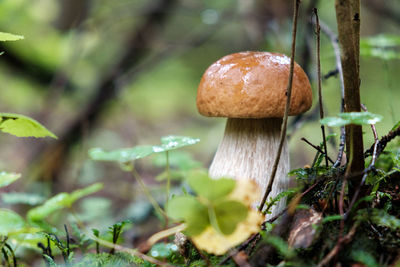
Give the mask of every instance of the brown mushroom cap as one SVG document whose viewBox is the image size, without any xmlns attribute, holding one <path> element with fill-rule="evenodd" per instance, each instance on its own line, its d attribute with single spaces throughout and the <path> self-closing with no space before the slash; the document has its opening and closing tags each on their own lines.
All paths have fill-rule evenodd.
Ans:
<svg viewBox="0 0 400 267">
<path fill-rule="evenodd" d="M 197 99 L 197 106 L 200 113 L 205 116 L 216 117 L 243 118 L 283 118 L 286 101 L 286 91 L 289 74 L 290 62 L 290 58 L 283 54 L 264 52 L 241 52 L 225 56 L 214 63 L 207 69 L 202 78 L 198 88 Z M 310 84 L 307 76 L 301 67 L 296 62 L 294 68 L 292 94 L 289 115 L 296 115 L 305 112 L 311 107 L 312 101 L 312 93 Z"/>
</svg>

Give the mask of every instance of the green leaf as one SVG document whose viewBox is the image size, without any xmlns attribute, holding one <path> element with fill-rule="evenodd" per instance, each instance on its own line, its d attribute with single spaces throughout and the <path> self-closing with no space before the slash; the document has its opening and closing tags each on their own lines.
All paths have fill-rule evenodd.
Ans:
<svg viewBox="0 0 400 267">
<path fill-rule="evenodd" d="M 101 183 L 95 183 L 85 188 L 76 190 L 70 194 L 69 199 L 69 205 L 73 205 L 72 204 L 79 199 L 89 195 L 97 192 L 103 189 L 104 185 Z"/>
<path fill-rule="evenodd" d="M 160 259 L 165 259 L 170 257 L 173 255 L 178 255 L 177 253 L 178 249 L 177 245 L 170 243 L 158 243 L 154 245 L 153 246 L 149 252 L 149 255 L 155 258 Z"/>
<path fill-rule="evenodd" d="M 279 253 L 287 259 L 287 258 L 291 258 L 295 256 L 295 251 L 288 246 L 287 242 L 278 236 L 270 235 L 268 237 L 267 235 L 266 241 L 271 245 L 278 250 Z"/>
<path fill-rule="evenodd" d="M 328 222 L 340 220 L 342 219 L 342 216 L 340 215 L 329 215 L 331 216 L 327 216 L 323 218 L 322 222 L 323 224 Z"/>
<path fill-rule="evenodd" d="M 188 170 L 196 168 L 200 168 L 202 165 L 202 163 L 194 159 L 193 156 L 185 151 L 175 150 L 177 151 L 170 152 L 169 155 L 169 163 L 171 167 L 175 167 L 181 170 Z M 166 158 L 165 154 L 156 154 L 154 158 L 153 159 L 153 164 L 158 167 L 166 167 Z"/>
<path fill-rule="evenodd" d="M 42 203 L 45 201 L 45 197 L 41 195 L 36 194 L 24 193 L 10 192 L 12 193 L 4 193 L 1 195 L 2 199 L 3 202 L 9 204 L 18 204 L 37 205 Z"/>
<path fill-rule="evenodd" d="M 155 145 L 154 150 L 157 152 L 163 152 L 172 150 L 180 148 L 186 146 L 193 145 L 199 142 L 200 140 L 201 139 L 182 136 L 177 136 L 171 135 L 169 136 L 165 136 L 161 138 L 161 141 L 162 145 L 158 148 L 162 149 L 162 151 L 158 151 L 157 147 Z"/>
<path fill-rule="evenodd" d="M 320 123 L 331 127 L 340 127 L 346 125 L 352 124 L 361 125 L 370 124 L 374 124 L 382 120 L 382 116 L 377 114 L 375 114 L 368 112 L 349 112 L 347 113 L 340 113 L 339 112 L 338 117 L 327 117 L 323 119 L 320 120 Z"/>
<path fill-rule="evenodd" d="M 12 134 L 18 137 L 37 137 L 35 138 L 44 137 L 51 137 L 57 139 L 57 137 L 51 132 L 45 128 L 45 127 L 35 120 L 26 116 L 21 115 L 17 114 L 5 113 L 0 113 L 0 130 L 6 133 Z"/>
<path fill-rule="evenodd" d="M 3 187 L 7 186 L 15 181 L 21 177 L 21 174 L 16 173 L 0 172 L 0 188 Z"/>
<path fill-rule="evenodd" d="M 393 131 L 397 129 L 399 126 L 400 128 L 400 121 L 399 121 L 392 127 L 391 131 Z"/>
<path fill-rule="evenodd" d="M 211 220 L 212 224 L 215 229 L 220 231 L 223 235 L 228 235 L 232 234 L 235 230 L 237 226 L 237 224 L 241 222 L 246 219 L 248 210 L 246 206 L 237 201 L 229 200 L 217 204 L 214 208 L 215 217 L 217 225 L 213 225 L 213 220 Z"/>
<path fill-rule="evenodd" d="M 94 148 L 89 150 L 89 155 L 93 160 L 108 161 L 114 161 L 122 163 L 132 161 L 146 157 L 154 153 L 152 146 L 135 146 L 137 147 L 109 151 L 105 151 L 100 148 Z"/>
<path fill-rule="evenodd" d="M 371 57 L 375 57 L 384 60 L 400 59 L 400 53 L 398 52 L 398 48 L 400 45 L 400 36 L 384 34 L 366 38 L 362 38 L 360 42 L 360 52 L 361 56 Z"/>
<path fill-rule="evenodd" d="M 161 145 L 152 146 L 148 145 L 142 146 L 138 146 L 131 148 L 121 149 L 109 151 L 105 151 L 100 148 L 94 148 L 89 150 L 89 155 L 93 160 L 112 161 L 123 163 L 143 158 L 153 154 L 158 153 L 164 152 L 172 150 L 186 146 L 195 144 L 200 141 L 198 139 L 181 136 L 174 136 L 166 136 L 161 138 Z"/>
<path fill-rule="evenodd" d="M 235 185 L 235 180 L 229 178 L 211 179 L 206 172 L 197 171 L 191 173 L 187 179 L 187 181 L 191 188 L 200 196 L 209 200 L 210 201 L 214 201 L 228 195 L 234 189 Z"/>
<path fill-rule="evenodd" d="M 42 220 L 54 212 L 71 206 L 74 202 L 81 198 L 98 191 L 102 189 L 104 185 L 97 183 L 83 189 L 79 189 L 69 194 L 64 192 L 65 193 L 60 193 L 49 199 L 42 205 L 34 208 L 28 211 L 27 216 L 29 221 L 38 221 Z"/>
<path fill-rule="evenodd" d="M 8 33 L 2 32 L 0 32 L 0 41 L 14 41 L 24 39 L 24 37 L 20 35 L 16 35 Z"/>
<path fill-rule="evenodd" d="M 14 232 L 25 227 L 25 222 L 23 218 L 12 210 L 4 209 L 0 209 L 0 235 L 2 235 L 7 236 L 10 232 Z"/>
<path fill-rule="evenodd" d="M 368 252 L 361 250 L 356 250 L 351 252 L 351 256 L 354 261 L 359 262 L 363 264 L 368 267 L 378 267 L 380 266 L 372 255 Z"/>
<path fill-rule="evenodd" d="M 59 265 L 57 265 L 51 257 L 45 254 L 43 254 L 43 256 L 45 259 L 49 267 L 59 267 Z"/>
<path fill-rule="evenodd" d="M 379 209 L 374 209 L 372 213 L 371 220 L 376 224 L 383 227 L 387 227 L 391 229 L 392 230 L 396 230 L 400 229 L 400 219 L 396 218 L 396 217 L 389 214 L 383 210 Z"/>
<path fill-rule="evenodd" d="M 176 220 L 183 220 L 187 223 L 187 227 L 186 231 L 189 236 L 200 234 L 209 224 L 208 211 L 206 206 L 201 203 L 193 196 L 188 195 L 186 196 L 178 196 L 171 199 L 168 203 L 166 208 L 166 212 L 169 217 Z"/>
</svg>

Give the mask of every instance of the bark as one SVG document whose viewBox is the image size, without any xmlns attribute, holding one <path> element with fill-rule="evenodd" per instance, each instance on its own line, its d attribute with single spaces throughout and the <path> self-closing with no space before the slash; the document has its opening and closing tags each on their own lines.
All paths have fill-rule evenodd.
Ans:
<svg viewBox="0 0 400 267">
<path fill-rule="evenodd" d="M 360 112 L 361 110 L 360 91 L 359 66 L 359 35 L 360 21 L 359 16 L 359 0 L 336 0 L 335 2 L 336 14 L 338 26 L 338 37 L 341 48 L 341 61 L 342 65 L 345 90 L 345 112 Z M 346 149 L 347 157 L 351 160 L 349 169 L 351 173 L 361 172 L 364 168 L 363 144 L 362 127 L 355 125 L 346 126 Z M 361 177 L 356 176 L 355 180 L 359 180 Z"/>
</svg>

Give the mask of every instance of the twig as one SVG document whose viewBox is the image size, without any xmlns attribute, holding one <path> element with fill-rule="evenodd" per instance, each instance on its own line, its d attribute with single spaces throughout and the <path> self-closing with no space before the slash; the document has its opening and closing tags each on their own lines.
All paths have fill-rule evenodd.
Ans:
<svg viewBox="0 0 400 267">
<path fill-rule="evenodd" d="M 316 22 L 315 20 L 316 27 L 315 31 L 316 35 L 317 47 L 317 69 L 318 89 L 318 95 L 320 115 L 320 119 L 323 119 L 324 117 L 323 105 L 322 100 L 322 88 L 321 73 L 320 52 L 320 28 L 319 19 L 318 15 L 317 8 L 314 8 L 313 10 L 315 17 Z M 328 167 L 328 157 L 326 140 L 325 131 L 325 126 L 321 123 L 321 128 L 323 141 L 326 167 Z"/>
<path fill-rule="evenodd" d="M 364 170 L 364 173 L 360 183 L 357 188 L 352 198 L 347 212 L 345 216 L 345 219 L 347 219 L 354 204 L 358 197 L 359 193 L 361 189 L 364 184 L 369 172 L 374 168 L 376 162 L 377 156 L 377 149 L 379 142 L 378 136 L 375 125 L 371 124 L 371 128 L 373 133 L 374 139 L 372 158 L 371 162 L 367 169 Z M 361 106 L 364 111 L 367 111 L 367 108 L 363 105 Z"/>
<path fill-rule="evenodd" d="M 301 128 L 303 124 L 309 121 L 315 121 L 317 117 L 318 113 L 318 108 L 316 105 L 313 109 L 305 114 L 304 114 L 296 116 L 290 123 L 289 122 L 288 128 L 292 130 L 287 134 L 287 140 L 289 141 L 297 130 Z"/>
<path fill-rule="evenodd" d="M 186 229 L 188 225 L 184 224 L 180 224 L 178 225 L 173 227 L 156 233 L 151 236 L 146 242 L 150 247 L 152 246 L 160 240 L 167 237 L 182 231 Z"/>
<path fill-rule="evenodd" d="M 337 76 L 339 72 L 337 68 L 334 68 L 336 69 L 330 71 L 323 76 L 324 81 L 325 80 L 330 78 L 331 77 L 335 77 Z"/>
<path fill-rule="evenodd" d="M 400 136 L 400 125 L 395 129 L 391 130 L 388 134 L 382 137 L 379 141 L 377 145 L 377 148 L 376 157 L 380 157 L 379 156 L 383 151 L 388 143 L 395 138 L 395 137 Z M 375 142 L 365 153 L 365 157 L 372 155 L 375 148 Z"/>
<path fill-rule="evenodd" d="M 340 50 L 338 42 L 338 39 L 336 35 L 326 24 L 321 21 L 320 22 L 320 27 L 323 33 L 329 38 L 334 51 L 336 64 L 336 68 L 339 75 L 341 91 L 341 101 L 340 112 L 344 112 L 344 86 L 343 71 L 341 61 L 341 57 Z M 333 166 L 333 167 L 337 168 L 340 164 L 343 156 L 345 145 L 346 135 L 344 126 L 341 127 L 340 142 L 338 156 L 336 161 Z"/>
<path fill-rule="evenodd" d="M 332 159 L 328 156 L 327 157 L 326 152 L 322 151 L 320 147 L 318 146 L 313 145 L 313 144 L 306 139 L 306 138 L 303 137 L 300 139 L 315 149 L 320 153 L 324 155 L 325 155 L 325 156 L 327 159 L 328 160 L 332 163 L 334 163 Z"/>
<path fill-rule="evenodd" d="M 324 257 L 322 261 L 318 263 L 317 267 L 320 267 L 327 266 L 327 265 L 335 255 L 339 252 L 341 245 L 350 242 L 355 233 L 358 226 L 357 224 L 354 224 L 350 230 L 348 234 L 341 239 L 339 241 L 331 251 Z"/>
<path fill-rule="evenodd" d="M 283 146 L 285 140 L 290 103 L 292 91 L 292 84 L 293 78 L 294 64 L 296 41 L 297 25 L 299 5 L 300 5 L 300 0 L 294 0 L 293 26 L 292 31 L 292 43 L 291 52 L 290 69 L 286 91 L 287 98 L 286 103 L 285 109 L 284 116 L 281 128 L 280 141 L 278 149 L 269 181 L 258 209 L 261 212 L 265 204 L 267 198 L 272 189 L 272 185 L 276 174 Z"/>
</svg>

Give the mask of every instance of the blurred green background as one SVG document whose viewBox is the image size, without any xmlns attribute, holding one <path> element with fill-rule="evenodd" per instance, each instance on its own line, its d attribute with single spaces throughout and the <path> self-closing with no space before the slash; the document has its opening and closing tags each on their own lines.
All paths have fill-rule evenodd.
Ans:
<svg viewBox="0 0 400 267">
<path fill-rule="evenodd" d="M 201 138 L 200 143 L 185 150 L 204 166 L 208 166 L 223 134 L 225 119 L 201 117 L 197 112 L 195 103 L 197 86 L 203 73 L 207 67 L 222 56 L 239 51 L 256 50 L 286 53 L 290 52 L 292 1 L 270 0 L 116 0 L 1 0 L 0 5 L 0 30 L 25 36 L 23 41 L 3 43 L 0 50 L 5 52 L 0 58 L 0 110 L 28 115 L 38 120 L 58 136 L 58 140 L 19 139 L 4 135 L 0 137 L 0 170 L 23 172 L 23 178 L 7 191 L 24 191 L 49 196 L 62 191 L 68 191 L 98 181 L 106 183 L 106 189 L 81 203 L 79 210 L 87 219 L 104 227 L 118 218 L 138 216 L 150 208 L 131 177 L 120 171 L 118 166 L 90 161 L 86 151 L 93 147 L 111 149 L 144 144 L 158 144 L 161 136 L 172 134 Z M 361 24 L 363 38 L 386 35 L 397 41 L 390 45 L 377 45 L 377 53 L 365 49 L 361 61 L 361 97 L 370 112 L 383 115 L 383 121 L 377 124 L 378 135 L 385 135 L 400 118 L 399 62 L 400 32 L 400 6 L 398 0 L 364 0 L 362 4 Z M 317 5 L 321 20 L 336 32 L 333 1 L 302 0 L 296 59 L 305 69 L 313 86 L 314 98 L 312 110 L 317 111 L 315 36 L 311 23 L 312 8 Z M 305 137 L 314 144 L 319 144 L 322 139 L 317 116 L 306 116 L 306 120 L 296 129 L 289 127 L 292 169 L 311 163 L 316 151 L 299 139 Z M 340 88 L 338 76 L 323 81 L 323 97 L 326 116 L 334 116 L 340 111 Z M 157 196 L 162 196 L 163 185 L 153 178 L 164 170 L 151 160 L 137 161 L 138 169 Z M 330 40 L 322 33 L 321 61 L 323 75 L 335 69 L 335 59 Z M 364 127 L 365 149 L 372 144 L 373 137 L 369 127 Z M 335 147 L 331 145 L 328 150 L 331 157 L 336 159 L 338 136 Z M 388 51 L 392 56 L 386 57 Z"/>
</svg>

